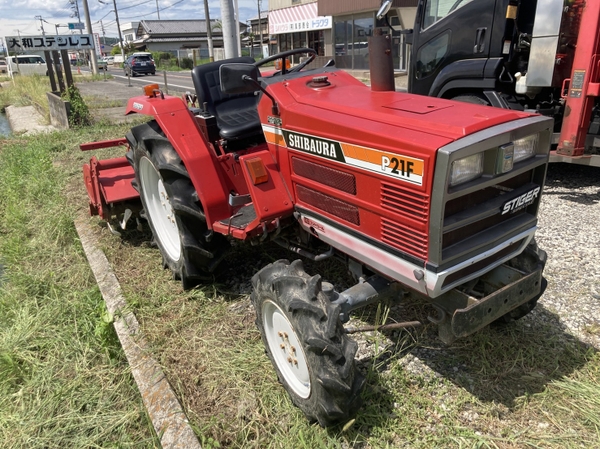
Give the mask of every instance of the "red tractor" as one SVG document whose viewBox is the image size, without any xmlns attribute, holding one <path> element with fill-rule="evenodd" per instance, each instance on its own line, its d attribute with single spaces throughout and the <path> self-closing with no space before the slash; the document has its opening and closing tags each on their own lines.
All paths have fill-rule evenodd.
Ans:
<svg viewBox="0 0 600 449">
<path fill-rule="evenodd" d="M 534 244 L 537 216 L 548 160 L 553 120 L 538 115 L 390 91 L 374 91 L 342 70 L 330 66 L 304 71 L 307 62 L 288 70 L 286 59 L 297 53 L 316 53 L 311 49 L 297 49 L 274 55 L 255 64 L 252 58 L 237 58 L 196 66 L 192 72 L 199 108 L 180 98 L 164 95 L 156 86 L 128 102 L 127 112 L 153 116 L 152 120 L 131 129 L 125 139 L 82 145 L 87 150 L 123 144 L 129 148 L 126 157 L 100 161 L 94 158 L 84 169 L 92 213 L 107 219 L 120 218 L 123 224 L 136 212 L 148 222 L 165 264 L 187 289 L 210 278 L 234 241 L 257 245 L 270 240 L 314 262 L 336 256 L 345 262 L 358 283 L 339 293 L 319 276 L 306 274 L 301 261 L 276 261 L 254 274 L 252 299 L 265 348 L 286 391 L 308 418 L 326 426 L 345 420 L 358 410 L 364 378 L 353 364 L 357 346 L 344 328 L 351 312 L 388 294 L 402 299 L 401 289 L 423 298 L 435 307 L 440 336 L 445 343 L 470 334 L 492 322 L 516 320 L 532 310 L 546 285 L 542 273 L 547 256 Z M 263 77 L 257 67 L 282 58 L 281 70 Z"/>
</svg>

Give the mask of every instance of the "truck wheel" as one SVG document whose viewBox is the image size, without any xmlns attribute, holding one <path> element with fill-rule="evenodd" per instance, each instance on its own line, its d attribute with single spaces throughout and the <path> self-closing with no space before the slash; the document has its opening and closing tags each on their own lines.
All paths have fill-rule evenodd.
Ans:
<svg viewBox="0 0 600 449">
<path fill-rule="evenodd" d="M 279 379 L 290 396 L 293 403 L 302 410 L 310 421 L 317 421 L 321 426 L 326 427 L 348 419 L 357 411 L 361 404 L 360 393 L 365 381 L 364 376 L 355 368 L 354 359 L 358 345 L 344 333 L 339 317 L 339 306 L 332 304 L 322 291 L 320 276 L 309 276 L 304 270 L 300 259 L 290 263 L 284 259 L 266 266 L 252 278 L 253 287 L 252 300 L 257 316 L 256 322 L 268 355 L 275 368 Z"/>
<path fill-rule="evenodd" d="M 202 282 L 213 279 L 211 273 L 215 269 L 225 253 L 229 245 L 225 238 L 216 234 L 208 241 L 208 230 L 204 213 L 196 192 L 185 167 L 179 156 L 169 141 L 165 138 L 155 120 L 135 127 L 126 135 L 132 149 L 127 156 L 134 169 L 136 178 L 135 185 L 139 191 L 145 215 L 151 229 L 154 239 L 163 257 L 163 265 L 171 269 L 175 279 L 181 279 L 184 289 L 189 289 Z"/>
</svg>

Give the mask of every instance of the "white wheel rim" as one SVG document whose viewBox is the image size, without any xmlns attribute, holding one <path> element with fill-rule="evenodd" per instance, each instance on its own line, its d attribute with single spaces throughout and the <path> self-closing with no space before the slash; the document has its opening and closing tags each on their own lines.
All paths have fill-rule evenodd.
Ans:
<svg viewBox="0 0 600 449">
<path fill-rule="evenodd" d="M 162 180 L 158 172 L 150 160 L 146 157 L 141 157 L 139 164 L 140 180 L 148 214 L 161 245 L 171 259 L 175 261 L 179 260 L 181 253 L 181 247 L 179 235 L 179 231 L 173 210 Z"/>
<path fill-rule="evenodd" d="M 309 398 L 311 391 L 311 387 L 309 371 L 304 351 L 296 333 L 285 315 L 278 305 L 270 300 L 263 302 L 262 310 L 264 329 L 269 348 L 274 360 L 287 383 L 298 396 L 304 399 Z"/>
</svg>

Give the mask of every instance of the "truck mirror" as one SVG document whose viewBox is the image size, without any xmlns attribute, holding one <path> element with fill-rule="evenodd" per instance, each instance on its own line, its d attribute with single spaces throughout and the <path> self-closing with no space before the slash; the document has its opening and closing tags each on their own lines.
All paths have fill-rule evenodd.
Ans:
<svg viewBox="0 0 600 449">
<path fill-rule="evenodd" d="M 221 65 L 219 71 L 221 91 L 228 94 L 236 94 L 253 92 L 257 90 L 257 80 L 260 74 L 258 68 L 252 64 L 238 63 L 234 63 L 230 64 L 225 64 Z"/>
</svg>

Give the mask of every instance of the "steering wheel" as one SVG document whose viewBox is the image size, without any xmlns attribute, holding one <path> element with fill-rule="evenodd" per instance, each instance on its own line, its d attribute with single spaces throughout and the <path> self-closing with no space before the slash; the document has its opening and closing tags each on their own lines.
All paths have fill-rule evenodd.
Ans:
<svg viewBox="0 0 600 449">
<path fill-rule="evenodd" d="M 254 66 L 258 68 L 263 65 L 282 58 L 282 68 L 280 73 L 283 74 L 287 73 L 298 72 L 315 59 L 317 54 L 315 50 L 310 48 L 298 48 L 275 54 L 259 61 L 255 62 Z M 290 56 L 304 53 L 309 53 L 310 55 L 308 59 L 297 66 L 289 70 L 286 70 L 286 59 Z"/>
</svg>

